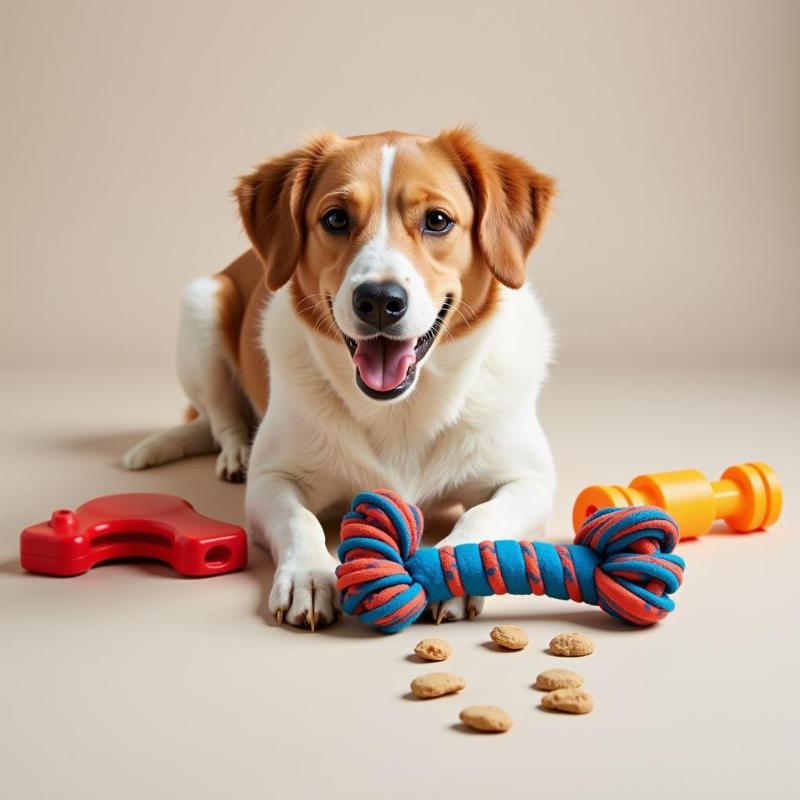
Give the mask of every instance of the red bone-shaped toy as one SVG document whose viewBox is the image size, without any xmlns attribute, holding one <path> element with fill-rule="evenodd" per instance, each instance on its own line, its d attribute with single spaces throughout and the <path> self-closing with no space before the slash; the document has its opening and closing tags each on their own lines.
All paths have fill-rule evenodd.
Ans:
<svg viewBox="0 0 800 800">
<path fill-rule="evenodd" d="M 85 572 L 98 563 L 112 559 L 136 557 L 156 559 L 168 563 L 180 574 L 196 577 L 227 573 L 244 567 L 247 560 L 246 533 L 241 527 L 209 518 L 198 513 L 188 501 L 173 495 L 149 493 L 115 494 L 92 499 L 75 510 L 61 509 L 54 511 L 49 521 L 28 527 L 21 533 L 20 558 L 22 567 L 32 572 L 63 576 L 74 576 Z"/>
</svg>

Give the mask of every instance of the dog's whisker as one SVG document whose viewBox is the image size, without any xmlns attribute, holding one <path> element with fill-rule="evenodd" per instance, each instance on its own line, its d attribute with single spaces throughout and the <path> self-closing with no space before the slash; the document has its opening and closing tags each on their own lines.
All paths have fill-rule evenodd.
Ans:
<svg viewBox="0 0 800 800">
<path fill-rule="evenodd" d="M 306 297 L 297 306 L 298 310 L 304 309 L 305 310 L 312 309 L 316 309 L 320 306 L 325 304 L 325 300 L 318 300 L 314 302 L 310 302 L 304 306 L 302 305 L 307 301 L 311 301 L 311 298 Z"/>
<path fill-rule="evenodd" d="M 322 332 L 326 335 L 330 335 L 337 336 L 340 330 L 333 315 L 325 315 L 315 324 L 314 329 L 316 332 L 323 325 L 328 325 Z"/>
<path fill-rule="evenodd" d="M 471 326 L 470 322 L 466 317 L 461 311 L 461 310 L 456 307 L 453 310 L 462 318 L 467 328 L 471 328 Z"/>
<path fill-rule="evenodd" d="M 314 331 L 319 331 L 321 326 L 325 325 L 327 323 L 329 326 L 330 322 L 326 317 L 321 317 L 317 321 L 314 326 Z M 323 332 L 325 333 L 329 332 L 330 328 L 328 328 Z"/>
<path fill-rule="evenodd" d="M 322 305 L 329 309 L 330 294 L 325 293 L 313 293 L 306 295 L 298 302 L 296 307 L 298 312 L 303 312 L 312 310 L 316 310 Z M 317 300 L 313 298 L 322 298 Z"/>
<path fill-rule="evenodd" d="M 474 321 L 479 316 L 472 306 L 462 300 L 454 309 L 462 318 L 469 328 L 470 326 L 470 321 Z M 471 320 L 467 318 L 461 310 L 460 306 L 464 306 L 464 307 L 471 316 Z"/>
<path fill-rule="evenodd" d="M 458 301 L 458 305 L 463 306 L 472 314 L 477 317 L 477 313 L 471 305 L 465 300 L 462 298 Z"/>
</svg>

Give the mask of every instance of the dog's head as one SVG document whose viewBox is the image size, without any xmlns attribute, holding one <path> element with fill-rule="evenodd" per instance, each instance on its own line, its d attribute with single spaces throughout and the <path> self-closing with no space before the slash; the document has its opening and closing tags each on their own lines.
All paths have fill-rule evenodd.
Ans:
<svg viewBox="0 0 800 800">
<path fill-rule="evenodd" d="M 353 358 L 355 383 L 366 396 L 381 401 L 398 399 L 412 392 L 426 360 L 441 339 L 458 337 L 492 312 L 500 284 L 517 289 L 525 282 L 525 259 L 536 242 L 554 192 L 554 182 L 517 157 L 486 147 L 468 130 L 459 128 L 431 138 L 393 132 L 343 139 L 332 133 L 317 134 L 304 147 L 265 163 L 239 183 L 236 193 L 245 229 L 265 267 L 268 285 L 273 291 L 289 282 L 297 314 L 322 335 L 337 339 Z"/>
</svg>

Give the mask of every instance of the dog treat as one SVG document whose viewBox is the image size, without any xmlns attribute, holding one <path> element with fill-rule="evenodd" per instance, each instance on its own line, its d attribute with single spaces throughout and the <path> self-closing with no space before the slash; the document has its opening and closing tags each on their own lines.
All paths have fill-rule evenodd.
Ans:
<svg viewBox="0 0 800 800">
<path fill-rule="evenodd" d="M 549 692 L 559 689 L 576 689 L 582 685 L 584 681 L 582 676 L 575 672 L 565 669 L 556 668 L 543 671 L 537 676 L 534 688 Z"/>
<path fill-rule="evenodd" d="M 504 732 L 509 730 L 513 723 L 511 718 L 506 712 L 499 708 L 494 706 L 470 706 L 461 711 L 459 717 L 462 722 L 469 727 L 482 732 Z"/>
<path fill-rule="evenodd" d="M 524 649 L 529 643 L 529 639 L 521 627 L 510 625 L 501 625 L 493 628 L 490 633 L 490 638 L 499 646 L 509 650 L 519 650 Z"/>
<path fill-rule="evenodd" d="M 428 661 L 443 661 L 448 659 L 452 654 L 452 647 L 447 641 L 435 638 L 421 640 L 416 646 L 414 651 L 417 656 Z"/>
<path fill-rule="evenodd" d="M 459 676 L 450 673 L 442 672 L 436 672 L 414 678 L 410 685 L 412 693 L 417 697 L 426 699 L 438 697 L 460 691 L 466 687 L 466 683 L 464 679 Z"/>
<path fill-rule="evenodd" d="M 542 696 L 541 705 L 546 708 L 572 714 L 583 714 L 591 712 L 594 706 L 592 696 L 584 690 L 576 688 L 561 688 Z"/>
<path fill-rule="evenodd" d="M 577 632 L 570 632 L 557 635 L 549 642 L 549 648 L 551 653 L 558 656 L 569 657 L 577 657 L 589 655 L 594 652 L 594 644 L 584 635 Z"/>
</svg>

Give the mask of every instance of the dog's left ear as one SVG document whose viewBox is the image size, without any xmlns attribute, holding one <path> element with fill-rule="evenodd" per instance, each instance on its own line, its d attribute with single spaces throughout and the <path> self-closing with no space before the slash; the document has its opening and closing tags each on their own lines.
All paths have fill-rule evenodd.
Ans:
<svg viewBox="0 0 800 800">
<path fill-rule="evenodd" d="M 551 201 L 555 194 L 555 180 L 537 171 L 521 158 L 486 146 L 466 127 L 442 132 L 435 140 L 461 171 L 463 180 L 472 197 L 476 212 L 475 227 L 476 236 L 489 268 L 499 281 L 512 288 L 520 288 L 526 280 L 525 261 L 538 239 L 550 208 Z"/>
<path fill-rule="evenodd" d="M 302 254 L 305 238 L 304 211 L 314 172 L 321 158 L 340 139 L 335 133 L 325 132 L 312 137 L 304 146 L 263 163 L 251 174 L 242 177 L 235 191 L 243 224 L 255 251 L 263 263 L 269 288 L 275 291 L 290 279 Z"/>
</svg>

